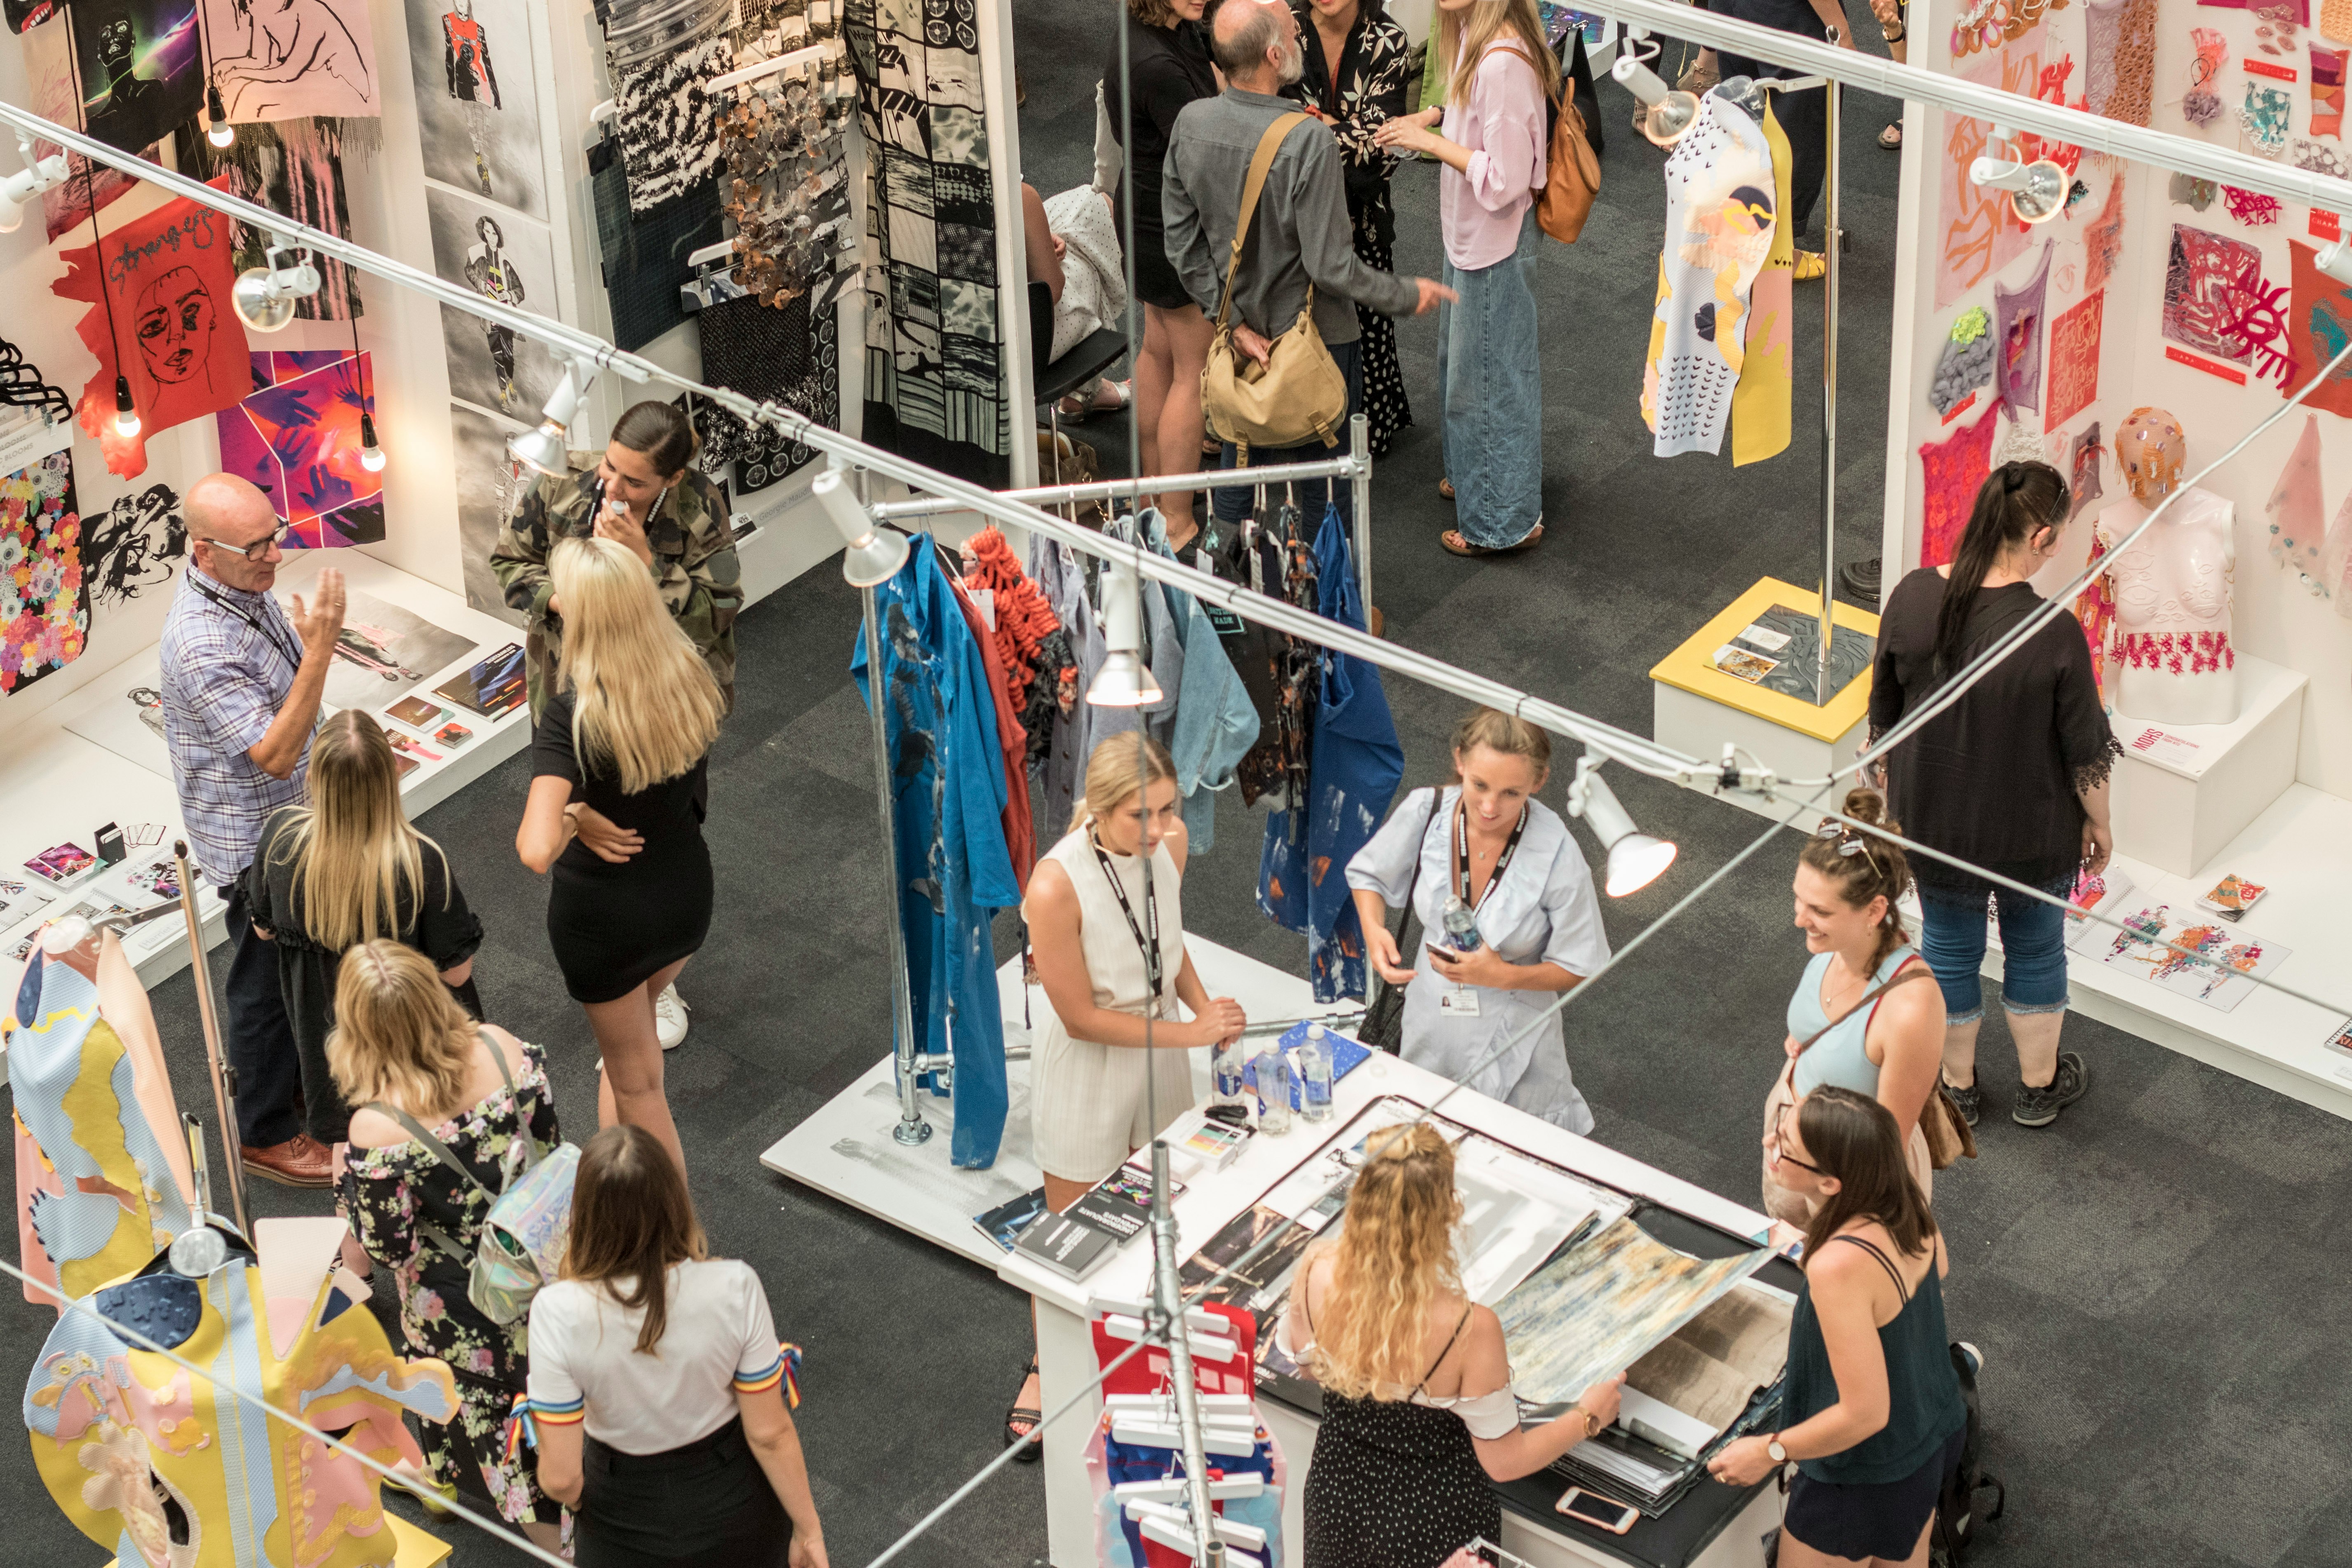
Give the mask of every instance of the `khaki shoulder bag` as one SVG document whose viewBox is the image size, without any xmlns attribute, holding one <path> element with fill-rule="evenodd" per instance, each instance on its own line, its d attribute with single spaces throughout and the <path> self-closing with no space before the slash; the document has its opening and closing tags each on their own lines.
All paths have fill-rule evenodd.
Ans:
<svg viewBox="0 0 2352 1568">
<path fill-rule="evenodd" d="M 1313 320 L 1314 289 L 1310 279 L 1306 302 L 1291 328 L 1271 341 L 1268 363 L 1262 364 L 1244 354 L 1234 342 L 1229 318 L 1234 283 L 1250 225 L 1273 162 L 1284 139 L 1309 117 L 1296 111 L 1278 118 L 1264 133 L 1249 166 L 1214 327 L 1215 334 L 1202 380 L 1202 405 L 1209 426 L 1219 438 L 1235 444 L 1240 464 L 1246 466 L 1251 447 L 1279 448 L 1304 445 L 1312 438 L 1336 448 L 1348 415 L 1349 395 L 1346 379 L 1320 337 Z"/>
<path fill-rule="evenodd" d="M 1919 1124 L 1926 1139 L 1931 1170 L 1944 1171 L 1960 1159 L 1979 1157 L 1973 1133 L 1938 1072 L 1934 1087 L 1920 1114 Z M 1895 975 L 1869 990 L 1850 1007 L 1798 1045 L 1797 1055 L 1801 1055 L 1828 1033 L 1867 1006 L 1873 1006 L 1889 989 L 1913 980 L 1931 977 L 1932 972 L 1923 958 L 1914 958 Z M 1793 1058 L 1787 1072 L 1793 1074 Z"/>
</svg>

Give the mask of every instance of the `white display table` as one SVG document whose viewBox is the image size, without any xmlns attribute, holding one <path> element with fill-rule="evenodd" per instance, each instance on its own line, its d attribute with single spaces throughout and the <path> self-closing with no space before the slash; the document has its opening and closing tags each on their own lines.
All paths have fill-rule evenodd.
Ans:
<svg viewBox="0 0 2352 1568">
<path fill-rule="evenodd" d="M 2114 776 L 2112 823 L 2117 851 L 2181 876 L 2192 875 L 2254 821 L 2294 781 L 2306 676 L 2259 658 L 2240 654 L 2237 668 L 2239 716 L 2229 725 L 2167 725 L 2115 713 L 2111 728 L 2126 751 Z"/>
<path fill-rule="evenodd" d="M 1010 1063 L 1011 1107 L 1003 1152 L 991 1171 L 957 1171 L 946 1163 L 950 1123 L 941 1101 L 925 1099 L 925 1114 L 936 1130 L 928 1143 L 906 1149 L 891 1140 L 898 1114 L 887 1058 L 761 1155 L 763 1164 L 961 1255 L 982 1262 L 1036 1300 L 1043 1408 L 1050 1413 L 1097 1373 L 1086 1306 L 1092 1296 L 1133 1297 L 1146 1293 L 1150 1246 L 1136 1239 L 1083 1281 L 1073 1283 L 1001 1251 L 973 1226 L 971 1216 L 1036 1185 L 1040 1177 L 1028 1150 L 1026 1061 Z M 1442 1078 L 1378 1053 L 1335 1086 L 1335 1120 L 1318 1128 L 1300 1122 L 1282 1139 L 1255 1138 L 1228 1170 L 1195 1175 L 1175 1205 L 1181 1248 L 1189 1254 L 1337 1132 L 1359 1110 L 1386 1095 L 1428 1104 L 1452 1087 Z M 1541 1158 L 1746 1237 L 1764 1234 L 1768 1217 L 1596 1143 L 1467 1090 L 1446 1100 L 1443 1115 Z M 1045 1445 L 1049 1556 L 1055 1568 L 1089 1568 L 1097 1562 L 1092 1489 L 1079 1452 L 1103 1406 L 1096 1396 L 1050 1428 Z M 1305 981 L 1191 936 L 1185 943 L 1210 993 L 1234 996 L 1255 1020 L 1298 1016 L 1315 1010 Z M 1706 1568 L 1742 1568 L 1762 1563 L 1761 1537 L 1779 1521 L 1780 1494 L 1767 1487 L 1691 1562 Z M 1260 1398 L 1262 1415 L 1285 1448 L 1289 1468 L 1284 1531 L 1294 1552 L 1300 1539 L 1299 1508 L 1314 1441 L 1315 1419 L 1272 1398 Z M 1533 1563 L 1548 1565 L 1616 1562 L 1579 1537 L 1538 1527 L 1506 1510 L 1504 1545 Z M 1009 1042 L 1024 1037 L 1018 958 L 999 971 Z M 1207 1090 L 1205 1052 L 1195 1052 L 1194 1075 L 1200 1097 Z M 1033 1018 L 1047 1014 L 1042 990 L 1026 997 Z M 1171 1130 L 1179 1138 L 1202 1120 L 1194 1110 Z"/>
</svg>

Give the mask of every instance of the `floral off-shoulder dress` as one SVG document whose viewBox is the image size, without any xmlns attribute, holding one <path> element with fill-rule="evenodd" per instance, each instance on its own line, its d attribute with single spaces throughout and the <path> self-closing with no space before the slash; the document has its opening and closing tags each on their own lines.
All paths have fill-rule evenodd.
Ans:
<svg viewBox="0 0 2352 1568">
<path fill-rule="evenodd" d="M 423 1454 L 435 1482 L 454 1486 L 462 1463 L 475 1466 L 501 1517 L 510 1522 L 556 1521 L 559 1509 L 538 1487 L 534 1461 L 526 1449 L 511 1461 L 506 1458 L 505 1424 L 515 1397 L 526 1387 L 525 1319 L 503 1327 L 491 1323 L 467 1300 L 468 1268 L 424 1237 L 419 1222 L 446 1235 L 469 1255 L 490 1206 L 480 1190 L 460 1178 L 414 1139 L 399 1145 L 352 1151 L 338 1191 L 356 1237 L 372 1259 L 390 1271 L 397 1289 L 400 1322 L 412 1353 L 442 1359 L 453 1369 L 460 1399 L 459 1415 L 448 1425 L 419 1424 Z M 432 1131 L 492 1194 L 524 1165 L 524 1135 L 544 1154 L 561 1137 L 541 1047 L 527 1043 L 512 1097 L 504 1085 Z"/>
</svg>

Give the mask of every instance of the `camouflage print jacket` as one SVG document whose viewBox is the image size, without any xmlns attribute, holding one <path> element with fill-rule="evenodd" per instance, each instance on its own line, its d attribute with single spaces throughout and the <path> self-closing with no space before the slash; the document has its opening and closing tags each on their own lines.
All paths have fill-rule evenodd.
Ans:
<svg viewBox="0 0 2352 1568">
<path fill-rule="evenodd" d="M 731 706 L 735 668 L 733 625 L 742 601 L 738 561 L 720 494 L 698 471 L 690 468 L 647 518 L 646 535 L 654 555 L 656 587 L 677 624 L 698 647 Z M 555 541 L 591 534 L 590 499 L 600 453 L 573 451 L 568 475 L 539 477 L 500 533 L 489 560 L 507 603 L 528 616 L 527 661 L 530 703 L 534 724 L 554 691 L 554 677 L 562 651 L 562 623 L 546 609 L 552 591 L 546 563 Z"/>
</svg>

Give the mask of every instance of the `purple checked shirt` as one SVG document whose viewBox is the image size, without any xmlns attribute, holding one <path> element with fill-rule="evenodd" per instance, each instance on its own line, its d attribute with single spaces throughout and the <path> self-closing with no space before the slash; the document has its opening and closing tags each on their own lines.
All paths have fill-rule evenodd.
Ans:
<svg viewBox="0 0 2352 1568">
<path fill-rule="evenodd" d="M 189 564 L 164 622 L 160 648 L 164 729 L 179 801 L 197 868 L 215 884 L 226 888 L 251 862 L 265 822 L 276 810 L 302 799 L 309 762 L 307 745 L 290 777 L 277 780 L 252 761 L 248 751 L 263 739 L 295 681 L 302 651 L 300 638 L 274 596 L 230 588 Z"/>
</svg>

